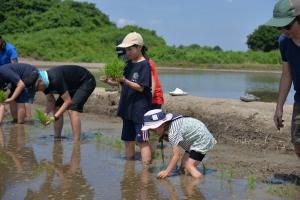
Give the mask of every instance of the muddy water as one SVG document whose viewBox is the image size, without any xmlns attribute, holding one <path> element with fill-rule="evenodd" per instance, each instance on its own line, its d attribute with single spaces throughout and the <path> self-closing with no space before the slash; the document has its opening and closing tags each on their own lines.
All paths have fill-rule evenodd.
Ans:
<svg viewBox="0 0 300 200">
<path fill-rule="evenodd" d="M 84 132 L 81 143 L 73 143 L 71 137 L 71 130 L 67 119 L 63 134 L 65 139 L 58 141 L 53 141 L 53 127 L 42 127 L 36 122 L 26 125 L 17 125 L 6 123 L 2 126 L 0 134 L 0 199 L 10 199 L 14 200 L 23 199 L 127 199 L 197 199 L 201 200 L 212 199 L 299 199 L 299 187 L 292 185 L 285 185 L 281 186 L 259 183 L 254 181 L 234 179 L 232 174 L 218 169 L 205 169 L 202 165 L 201 170 L 206 173 L 205 178 L 201 180 L 197 180 L 185 175 L 179 175 L 178 171 L 174 171 L 166 180 L 159 180 L 155 178 L 156 173 L 165 166 L 170 156 L 169 146 L 163 150 L 157 149 L 155 153 L 153 165 L 146 169 L 142 167 L 141 163 L 138 159 L 134 161 L 125 161 L 122 144 L 118 138 L 121 126 L 120 120 L 103 118 L 104 117 L 85 115 L 83 126 Z"/>
</svg>

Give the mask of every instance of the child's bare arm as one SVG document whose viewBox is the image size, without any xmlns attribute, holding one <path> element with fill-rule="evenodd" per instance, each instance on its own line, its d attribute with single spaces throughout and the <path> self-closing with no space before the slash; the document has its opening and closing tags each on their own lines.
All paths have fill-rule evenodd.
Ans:
<svg viewBox="0 0 300 200">
<path fill-rule="evenodd" d="M 119 81 L 124 84 L 125 84 L 131 88 L 139 92 L 143 92 L 144 91 L 144 87 L 141 85 L 137 83 L 131 81 L 125 78 L 124 78 Z"/>
<path fill-rule="evenodd" d="M 177 163 L 180 158 L 180 148 L 181 147 L 177 146 L 173 148 L 173 155 L 169 164 L 168 165 L 167 169 L 159 172 L 157 175 L 158 178 L 164 178 L 169 175 L 172 170 L 173 170 Z"/>
</svg>

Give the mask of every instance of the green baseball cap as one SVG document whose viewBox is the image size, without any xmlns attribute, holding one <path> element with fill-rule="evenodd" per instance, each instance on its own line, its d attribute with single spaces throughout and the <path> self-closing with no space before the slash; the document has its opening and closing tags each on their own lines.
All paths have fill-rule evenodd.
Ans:
<svg viewBox="0 0 300 200">
<path fill-rule="evenodd" d="M 275 5 L 273 12 L 273 16 L 265 25 L 269 26 L 282 27 L 283 27 L 289 24 L 294 20 L 296 16 L 300 15 L 300 0 L 279 0 Z"/>
</svg>

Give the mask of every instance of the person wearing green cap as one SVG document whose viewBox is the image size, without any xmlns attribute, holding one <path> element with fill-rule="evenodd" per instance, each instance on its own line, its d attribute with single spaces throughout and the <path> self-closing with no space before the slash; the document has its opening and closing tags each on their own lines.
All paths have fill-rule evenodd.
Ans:
<svg viewBox="0 0 300 200">
<path fill-rule="evenodd" d="M 281 78 L 279 87 L 279 91 L 276 108 L 274 116 L 274 121 L 276 126 L 278 130 L 283 126 L 283 106 L 292 84 L 293 83 L 294 88 L 295 92 L 291 131 L 291 140 L 294 146 L 295 152 L 300 159 L 300 0 L 280 0 L 275 4 L 273 12 L 273 16 L 265 25 L 277 27 L 282 33 L 279 38 L 279 46 L 283 65 Z"/>
</svg>

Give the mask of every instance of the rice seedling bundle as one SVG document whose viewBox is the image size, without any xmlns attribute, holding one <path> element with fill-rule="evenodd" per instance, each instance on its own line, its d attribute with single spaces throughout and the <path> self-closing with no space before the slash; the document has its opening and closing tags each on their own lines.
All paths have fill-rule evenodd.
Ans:
<svg viewBox="0 0 300 200">
<path fill-rule="evenodd" d="M 46 125 L 47 123 L 52 121 L 51 118 L 52 117 L 50 117 L 44 113 L 44 112 L 39 109 L 35 109 L 35 116 L 42 124 Z"/>
<path fill-rule="evenodd" d="M 6 92 L 2 90 L 0 90 L 0 103 L 3 103 L 7 98 Z"/>
<path fill-rule="evenodd" d="M 125 65 L 126 65 L 125 62 L 119 59 L 115 59 L 110 63 L 106 64 L 104 70 L 105 68 L 105 74 L 107 78 L 110 78 L 114 80 L 117 80 L 123 77 L 123 73 Z"/>
</svg>

